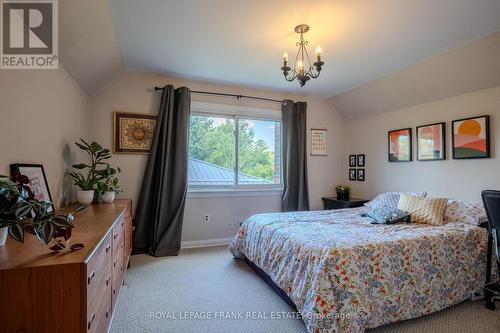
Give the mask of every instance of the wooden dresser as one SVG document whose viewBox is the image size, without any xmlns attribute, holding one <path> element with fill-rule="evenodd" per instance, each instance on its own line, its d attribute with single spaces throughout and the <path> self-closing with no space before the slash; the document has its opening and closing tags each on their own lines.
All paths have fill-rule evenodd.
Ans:
<svg viewBox="0 0 500 333">
<path fill-rule="evenodd" d="M 89 206 L 85 211 L 75 214 L 75 227 L 72 231 L 71 244 L 84 243 L 84 249 L 69 253 L 54 253 L 31 235 L 27 235 L 24 244 L 18 243 L 9 238 L 5 246 L 0 247 L 0 332 L 108 332 L 112 316 L 130 257 L 132 246 L 131 200 L 117 200 L 111 204 L 101 204 Z M 68 212 L 68 207 L 60 212 Z"/>
</svg>

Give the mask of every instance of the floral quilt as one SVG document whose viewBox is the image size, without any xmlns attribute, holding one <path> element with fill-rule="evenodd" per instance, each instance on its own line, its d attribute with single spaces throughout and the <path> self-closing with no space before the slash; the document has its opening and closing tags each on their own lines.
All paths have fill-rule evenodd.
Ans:
<svg viewBox="0 0 500 333">
<path fill-rule="evenodd" d="M 230 245 L 230 250 L 236 258 L 247 258 L 263 270 L 290 298 L 296 305 L 309 332 L 362 332 L 366 329 L 435 312 L 467 299 L 480 290 L 485 281 L 487 241 L 487 231 L 477 226 L 465 223 L 450 223 L 440 226 L 401 223 L 392 225 L 370 224 L 371 218 L 360 216 L 367 208 L 361 207 L 352 209 L 304 212 L 259 214 L 251 217 L 244 222 Z"/>
</svg>

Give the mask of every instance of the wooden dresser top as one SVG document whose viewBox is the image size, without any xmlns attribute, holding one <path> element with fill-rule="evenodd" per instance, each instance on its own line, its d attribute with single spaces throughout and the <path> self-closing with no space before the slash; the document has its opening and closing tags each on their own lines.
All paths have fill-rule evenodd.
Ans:
<svg viewBox="0 0 500 333">
<path fill-rule="evenodd" d="M 9 237 L 6 244 L 0 248 L 0 270 L 16 269 L 50 265 L 71 264 L 86 262 L 93 252 L 98 246 L 103 238 L 110 230 L 121 214 L 123 214 L 132 201 L 129 200 L 115 200 L 114 204 L 104 203 L 89 206 L 86 210 L 74 214 L 74 223 L 75 227 L 72 231 L 72 235 L 70 239 L 70 244 L 83 243 L 85 247 L 77 251 L 66 253 L 62 252 L 58 253 L 54 252 L 41 242 L 33 235 L 25 233 L 25 240 L 24 244 L 15 241 Z M 63 214 L 69 212 L 78 205 L 68 206 L 57 211 Z"/>
</svg>

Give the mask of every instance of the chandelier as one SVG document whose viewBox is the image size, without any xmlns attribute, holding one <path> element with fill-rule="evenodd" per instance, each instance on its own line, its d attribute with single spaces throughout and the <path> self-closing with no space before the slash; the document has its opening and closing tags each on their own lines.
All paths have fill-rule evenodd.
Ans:
<svg viewBox="0 0 500 333">
<path fill-rule="evenodd" d="M 321 59 L 321 49 L 318 45 L 316 49 L 316 59 L 317 61 L 311 64 L 310 58 L 306 48 L 308 44 L 308 41 L 304 40 L 303 35 L 309 30 L 309 26 L 305 24 L 302 24 L 295 27 L 295 32 L 300 34 L 300 41 L 295 44 L 299 47 L 295 60 L 295 62 L 292 68 L 288 66 L 288 55 L 286 51 L 283 56 L 283 66 L 281 69 L 286 80 L 291 82 L 296 79 L 299 81 L 301 87 L 303 87 L 308 80 L 319 77 L 322 67 L 324 63 Z"/>
</svg>

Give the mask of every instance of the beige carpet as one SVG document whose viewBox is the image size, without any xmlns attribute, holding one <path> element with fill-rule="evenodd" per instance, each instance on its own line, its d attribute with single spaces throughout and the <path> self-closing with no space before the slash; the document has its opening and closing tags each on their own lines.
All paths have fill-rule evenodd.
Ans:
<svg viewBox="0 0 500 333">
<path fill-rule="evenodd" d="M 182 251 L 179 257 L 156 258 L 143 255 L 132 257 L 131 267 L 127 272 L 125 280 L 115 311 L 111 332 L 117 333 L 132 332 L 215 332 L 219 333 L 232 332 L 263 332 L 282 333 L 307 332 L 301 319 L 291 318 L 292 311 L 282 299 L 242 261 L 233 259 L 225 246 Z M 370 330 L 369 333 L 430 332 L 468 333 L 472 332 L 500 333 L 500 310 L 492 311 L 486 309 L 483 301 L 463 303 L 435 314 Z M 281 318 L 263 318 L 261 317 L 281 316 Z M 193 319 L 187 319 L 191 316 L 198 316 Z M 209 316 L 213 318 L 202 318 Z"/>
</svg>

